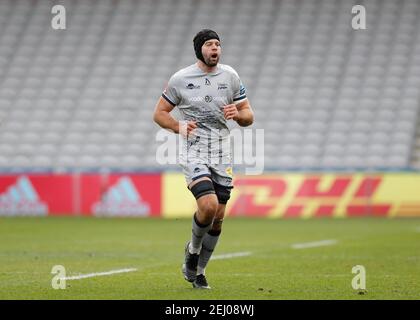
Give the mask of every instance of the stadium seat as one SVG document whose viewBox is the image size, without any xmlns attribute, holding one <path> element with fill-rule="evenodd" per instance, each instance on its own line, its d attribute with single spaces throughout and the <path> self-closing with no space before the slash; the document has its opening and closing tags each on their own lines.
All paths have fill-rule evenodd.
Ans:
<svg viewBox="0 0 420 320">
<path fill-rule="evenodd" d="M 301 168 L 356 168 L 360 169 L 420 167 L 420 154 L 416 142 L 419 135 L 420 45 L 419 0 L 385 1 L 366 1 L 370 28 L 365 31 L 351 31 L 349 21 L 350 8 L 347 0 L 295 1 L 291 0 L 235 1 L 231 0 L 212 3 L 205 1 L 176 0 L 90 1 L 74 0 L 64 4 L 71 15 L 66 32 L 44 31 L 51 18 L 51 1 L 33 0 L 29 6 L 26 0 L 0 1 L 0 74 L 0 168 L 9 168 L 38 166 L 55 168 L 112 167 L 161 169 L 155 158 L 157 146 L 155 138 L 159 128 L 151 121 L 154 106 L 171 74 L 195 60 L 191 41 L 195 33 L 205 25 L 219 32 L 222 39 L 224 56 L 222 62 L 232 65 L 238 72 L 245 85 L 256 116 L 254 128 L 265 128 L 265 166 L 280 169 Z"/>
</svg>

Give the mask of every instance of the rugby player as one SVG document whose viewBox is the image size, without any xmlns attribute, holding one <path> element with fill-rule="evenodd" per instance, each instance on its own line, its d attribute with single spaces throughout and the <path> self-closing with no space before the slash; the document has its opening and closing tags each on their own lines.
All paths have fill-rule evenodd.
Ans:
<svg viewBox="0 0 420 320">
<path fill-rule="evenodd" d="M 229 130 L 227 121 L 233 120 L 240 126 L 245 127 L 251 125 L 254 120 L 254 115 L 246 95 L 246 91 L 237 73 L 232 67 L 218 63 L 221 56 L 221 42 L 217 33 L 213 30 L 205 29 L 197 33 L 193 40 L 194 48 L 197 62 L 176 72 L 170 79 L 167 86 L 156 105 L 154 113 L 154 121 L 163 128 L 171 130 L 177 134 L 181 133 L 186 139 L 186 151 L 182 156 L 180 163 L 185 176 L 188 188 L 196 199 L 197 209 L 193 216 L 191 240 L 185 245 L 185 260 L 182 266 L 182 272 L 186 280 L 192 283 L 194 288 L 210 289 L 205 274 L 205 269 L 220 237 L 226 205 L 233 187 L 231 149 L 222 146 L 229 146 Z M 182 118 L 179 122 L 170 113 L 176 106 L 179 110 Z"/>
</svg>

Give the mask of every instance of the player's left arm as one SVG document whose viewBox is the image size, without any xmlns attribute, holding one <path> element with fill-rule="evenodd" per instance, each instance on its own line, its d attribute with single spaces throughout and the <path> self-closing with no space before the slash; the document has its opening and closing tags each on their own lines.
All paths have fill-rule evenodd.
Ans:
<svg viewBox="0 0 420 320">
<path fill-rule="evenodd" d="M 248 126 L 252 124 L 254 120 L 254 114 L 249 102 L 248 99 L 245 99 L 236 104 L 230 104 L 223 107 L 224 115 L 226 120 L 232 119 L 237 122 L 240 126 L 244 127 Z"/>
</svg>

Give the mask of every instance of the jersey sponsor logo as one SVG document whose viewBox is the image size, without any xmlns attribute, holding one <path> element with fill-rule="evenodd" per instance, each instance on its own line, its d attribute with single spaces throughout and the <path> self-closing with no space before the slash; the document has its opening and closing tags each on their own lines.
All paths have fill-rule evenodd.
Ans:
<svg viewBox="0 0 420 320">
<path fill-rule="evenodd" d="M 186 87 L 188 89 L 192 89 L 190 90 L 195 89 L 200 89 L 200 86 L 198 85 L 194 85 L 193 83 L 189 83 Z"/>
<path fill-rule="evenodd" d="M 150 205 L 142 200 L 141 196 L 133 183 L 129 177 L 123 176 L 118 180 L 116 184 L 108 189 L 104 194 L 101 201 L 93 204 L 92 208 L 92 212 L 97 216 L 147 216 L 150 212 Z"/>
<path fill-rule="evenodd" d="M 16 183 L 8 188 L 4 193 L 0 195 L 0 215 L 30 215 L 43 216 L 48 214 L 48 205 L 41 201 L 36 191 L 31 182 L 26 176 L 22 176 L 17 179 Z"/>
<path fill-rule="evenodd" d="M 240 87 L 240 96 L 244 95 L 246 91 L 245 87 L 242 85 Z"/>
<path fill-rule="evenodd" d="M 199 96 L 195 96 L 197 97 L 191 97 L 187 99 L 191 102 L 200 102 L 204 101 L 204 98 Z"/>
<path fill-rule="evenodd" d="M 202 101 L 209 102 L 213 101 L 225 103 L 225 101 L 224 97 L 218 97 L 206 96 L 204 97 L 200 96 L 197 96 L 193 97 L 187 98 L 190 103 L 197 102 L 204 102 Z"/>
<path fill-rule="evenodd" d="M 205 78 L 205 85 L 209 85 L 207 86 L 211 85 L 211 83 L 209 79 L 207 78 Z"/>
<path fill-rule="evenodd" d="M 223 90 L 228 88 L 228 85 L 225 83 L 218 83 L 218 90 Z"/>
<path fill-rule="evenodd" d="M 227 167 L 229 168 L 226 168 L 225 172 L 231 177 L 233 176 L 233 172 L 232 167 Z"/>
</svg>

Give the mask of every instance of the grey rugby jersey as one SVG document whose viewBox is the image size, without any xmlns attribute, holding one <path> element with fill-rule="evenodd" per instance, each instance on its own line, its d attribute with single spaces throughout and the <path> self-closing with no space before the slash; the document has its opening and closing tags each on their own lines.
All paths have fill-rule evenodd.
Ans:
<svg viewBox="0 0 420 320">
<path fill-rule="evenodd" d="M 227 121 L 224 117 L 222 107 L 229 104 L 238 103 L 246 99 L 246 91 L 237 73 L 232 67 L 222 64 L 218 64 L 215 72 L 210 73 L 206 73 L 199 68 L 197 64 L 193 64 L 175 73 L 170 79 L 166 88 L 162 94 L 163 98 L 168 101 L 171 105 L 178 107 L 182 118 L 181 120 L 197 122 L 196 136 L 205 141 L 211 141 L 215 138 L 221 139 L 229 137 L 229 129 L 227 125 Z"/>
</svg>

